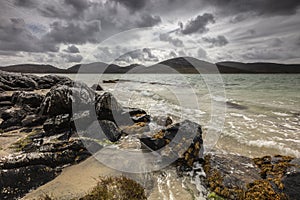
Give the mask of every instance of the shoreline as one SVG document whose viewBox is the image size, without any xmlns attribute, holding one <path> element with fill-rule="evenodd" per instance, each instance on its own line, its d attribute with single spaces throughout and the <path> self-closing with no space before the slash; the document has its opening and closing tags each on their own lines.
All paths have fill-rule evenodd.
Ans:
<svg viewBox="0 0 300 200">
<path fill-rule="evenodd" d="M 162 168 L 157 172 L 133 176 L 125 172 L 126 176 L 135 180 L 144 186 L 149 199 L 177 196 L 179 198 L 191 195 L 207 198 L 214 193 L 225 198 L 238 199 L 250 198 L 257 195 L 283 199 L 287 197 L 294 197 L 299 185 L 291 183 L 297 182 L 300 171 L 300 159 L 287 156 L 265 156 L 255 159 L 229 153 L 220 152 L 209 155 L 200 155 L 203 147 L 203 138 L 202 127 L 197 123 L 187 120 L 176 123 L 166 116 L 161 116 L 154 118 L 145 111 L 138 108 L 125 108 L 107 91 L 96 91 L 82 83 L 77 83 L 65 77 L 51 76 L 39 77 L 0 72 L 2 88 L 16 90 L 1 93 L 1 121 L 0 145 L 6 156 L 0 158 L 0 172 L 2 188 L 0 198 L 11 198 L 22 197 L 31 199 L 46 194 L 68 199 L 79 198 L 93 188 L 97 183 L 97 176 L 124 175 L 120 172 L 108 168 L 93 159 L 91 155 L 108 145 L 120 149 L 156 151 L 161 155 L 162 162 L 170 162 L 169 168 Z M 125 163 L 120 154 L 113 158 L 114 164 L 129 167 L 142 160 L 133 160 L 134 163 Z M 185 179 L 191 179 L 196 182 L 194 186 L 189 185 L 186 189 L 179 189 Z M 72 114 L 72 101 L 75 97 L 79 110 Z M 155 123 L 159 129 L 155 132 L 150 132 L 149 123 Z M 174 138 L 178 140 L 172 148 L 159 150 L 163 147 L 167 147 Z M 96 110 L 96 116 L 91 115 L 90 107 Z M 153 185 L 144 185 L 148 180 L 152 180 Z M 151 160 L 146 160 L 147 167 L 151 167 Z M 174 192 L 170 186 L 170 182 L 176 186 Z M 120 117 L 116 123 L 113 113 Z M 100 125 L 102 133 L 96 128 Z M 14 150 L 5 152 L 9 147 Z M 100 134 L 91 135 L 92 131 Z M 179 132 L 182 127 L 184 135 Z M 195 188 L 203 188 L 199 191 Z M 17 80 L 13 82 L 7 80 Z"/>
</svg>

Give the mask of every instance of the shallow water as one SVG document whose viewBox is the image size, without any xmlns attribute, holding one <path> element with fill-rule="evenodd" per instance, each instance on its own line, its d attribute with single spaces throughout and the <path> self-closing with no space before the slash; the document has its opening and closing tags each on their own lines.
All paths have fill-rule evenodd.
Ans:
<svg viewBox="0 0 300 200">
<path fill-rule="evenodd" d="M 206 130 L 215 128 L 222 132 L 215 147 L 220 150 L 237 153 L 251 157 L 260 156 L 268 154 L 282 154 L 300 157 L 300 74 L 230 74 L 222 75 L 223 86 L 221 84 L 219 90 L 220 94 L 216 94 L 213 83 L 208 87 L 207 82 L 211 80 L 211 82 L 215 82 L 215 75 L 127 75 L 96 75 L 86 74 L 77 76 L 73 74 L 65 74 L 71 78 L 82 81 L 90 85 L 100 82 L 102 87 L 112 92 L 121 103 L 126 106 L 143 108 L 152 115 L 170 115 L 176 122 L 185 119 L 189 119 L 202 125 L 208 139 L 211 136 L 215 133 L 206 131 Z M 217 113 L 219 115 L 216 123 L 224 121 L 224 126 L 213 125 L 211 116 Z M 103 84 L 101 80 L 118 79 L 124 80 L 114 84 Z M 222 110 L 224 110 L 226 105 L 226 113 L 222 116 Z M 225 92 L 225 96 L 222 96 L 222 87 Z M 216 112 L 219 108 L 221 112 Z"/>
</svg>

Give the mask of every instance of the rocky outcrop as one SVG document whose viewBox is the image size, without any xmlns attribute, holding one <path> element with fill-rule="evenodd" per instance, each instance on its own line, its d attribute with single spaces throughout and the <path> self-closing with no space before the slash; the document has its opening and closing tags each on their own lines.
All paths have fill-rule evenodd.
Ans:
<svg viewBox="0 0 300 200">
<path fill-rule="evenodd" d="M 293 199 L 297 199 L 295 191 L 299 191 L 299 180 L 296 181 L 295 177 L 299 177 L 300 165 L 297 165 L 294 158 L 286 156 L 273 156 L 275 157 L 268 156 L 253 159 L 242 156 L 231 154 L 219 154 L 206 155 L 204 165 L 203 165 L 206 176 L 204 180 L 207 184 L 210 190 L 214 192 L 218 195 L 226 199 L 244 199 L 248 200 L 257 199 L 278 199 L 282 200 Z"/>
<path fill-rule="evenodd" d="M 20 91 L 13 93 L 13 94 L 11 98 L 11 102 L 19 106 L 23 106 L 27 105 L 32 108 L 38 108 L 40 105 L 44 97 L 44 96 L 31 92 L 21 92 Z"/>
<path fill-rule="evenodd" d="M 98 119 L 99 120 L 107 120 L 115 122 L 117 119 L 117 121 L 120 120 L 120 117 L 124 111 L 123 110 L 122 106 L 119 104 L 115 98 L 111 93 L 106 92 L 102 94 L 97 96 L 96 95 L 95 108 Z"/>
<path fill-rule="evenodd" d="M 7 91 L 25 91 L 39 89 L 49 89 L 54 86 L 58 84 L 67 84 L 65 83 L 72 81 L 68 78 L 59 76 L 47 75 L 49 76 L 40 77 L 32 75 L 27 75 L 15 73 L 12 73 L 0 71 L 0 90 Z"/>
<path fill-rule="evenodd" d="M 76 111 L 90 109 L 94 102 L 94 93 L 87 85 L 79 83 L 75 83 L 70 86 L 64 85 L 60 85 L 52 88 L 49 93 L 46 94 L 46 96 L 41 104 L 40 110 L 40 114 L 50 116 L 54 116 L 64 114 L 72 114 L 72 106 Z"/>
<path fill-rule="evenodd" d="M 140 139 L 143 145 L 150 149 L 159 153 L 166 159 L 176 159 L 180 166 L 187 167 L 192 167 L 194 162 L 200 159 L 202 155 L 201 154 L 201 149 L 203 144 L 202 135 L 202 131 L 201 126 L 195 123 L 188 120 L 176 124 L 166 129 L 164 129 L 159 132 L 151 137 L 144 137 Z"/>
</svg>

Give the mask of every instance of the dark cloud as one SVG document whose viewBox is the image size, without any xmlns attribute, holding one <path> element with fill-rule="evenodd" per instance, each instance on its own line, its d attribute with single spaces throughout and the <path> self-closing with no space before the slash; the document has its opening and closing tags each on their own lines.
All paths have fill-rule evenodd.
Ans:
<svg viewBox="0 0 300 200">
<path fill-rule="evenodd" d="M 14 5 L 17 6 L 23 7 L 32 8 L 36 6 L 37 6 L 37 2 L 34 0 L 14 0 Z"/>
<path fill-rule="evenodd" d="M 171 37 L 168 33 L 164 33 L 159 35 L 159 39 L 162 41 L 164 41 L 168 42 L 176 47 L 182 47 L 184 46 L 183 41 L 177 38 L 175 38 Z"/>
<path fill-rule="evenodd" d="M 89 1 L 87 0 L 65 0 L 65 4 L 70 5 L 72 5 L 77 11 L 81 12 L 89 7 Z"/>
<path fill-rule="evenodd" d="M 204 13 L 206 14 L 200 15 L 198 16 L 194 19 L 189 20 L 186 25 L 180 24 L 180 28 L 181 28 L 180 32 L 183 34 L 203 33 L 207 32 L 209 30 L 207 27 L 208 24 L 211 23 L 215 23 L 215 19 L 213 15 L 209 13 Z"/>
<path fill-rule="evenodd" d="M 203 2 L 205 3 L 221 10 L 219 11 L 226 14 L 233 15 L 234 15 L 238 13 L 249 12 L 255 13 L 257 15 L 271 16 L 278 15 L 291 15 L 296 13 L 298 8 L 300 5 L 300 1 L 298 0 L 286 0 L 282 1 L 266 0 L 212 0 L 208 1 Z"/>
<path fill-rule="evenodd" d="M 4 18 L 0 20 L 0 50 L 9 51 L 14 51 L 37 52 L 47 52 L 51 51 L 56 53 L 59 49 L 56 45 L 47 41 L 40 39 L 33 35 L 26 27 L 25 21 L 23 19 L 19 18 L 14 18 L 6 19 L 8 18 Z"/>
<path fill-rule="evenodd" d="M 154 16 L 146 14 L 144 14 L 144 16 L 143 14 L 139 20 L 137 20 L 137 26 L 140 27 L 152 27 L 162 22 L 162 21 L 160 17 L 161 16 Z"/>
<path fill-rule="evenodd" d="M 227 45 L 229 43 L 226 37 L 222 35 L 220 35 L 214 38 L 210 37 L 204 37 L 203 40 L 208 43 L 210 43 L 212 47 L 221 47 Z"/>
<path fill-rule="evenodd" d="M 82 61 L 83 59 L 84 58 L 80 55 L 75 55 L 65 54 L 61 56 L 67 61 L 65 62 L 72 63 L 78 63 Z"/>
<path fill-rule="evenodd" d="M 79 49 L 74 45 L 70 45 L 69 47 L 68 45 L 68 48 L 64 50 L 65 52 L 70 53 L 80 53 Z"/>
<path fill-rule="evenodd" d="M 125 6 L 129 9 L 133 11 L 136 11 L 141 9 L 144 8 L 148 0 L 112 0 L 114 1 L 121 4 Z"/>
<path fill-rule="evenodd" d="M 86 22 L 79 23 L 71 22 L 64 24 L 62 22 L 56 21 L 50 25 L 51 29 L 51 31 L 47 33 L 44 37 L 47 39 L 56 43 L 75 44 L 84 44 L 88 42 L 92 43 L 96 43 L 98 39 L 96 35 L 100 32 L 100 22 L 98 21 Z"/>
</svg>

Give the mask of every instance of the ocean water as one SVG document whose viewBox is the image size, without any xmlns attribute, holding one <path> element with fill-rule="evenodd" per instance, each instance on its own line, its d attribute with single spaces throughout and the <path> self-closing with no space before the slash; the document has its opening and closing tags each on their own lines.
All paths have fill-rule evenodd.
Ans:
<svg viewBox="0 0 300 200">
<path fill-rule="evenodd" d="M 227 74 L 219 76 L 215 75 L 136 75 L 129 74 L 121 75 L 94 75 L 90 74 L 76 75 L 65 74 L 65 76 L 84 82 L 91 86 L 97 82 L 105 89 L 113 93 L 123 106 L 136 107 L 144 109 L 153 116 L 166 115 L 171 116 L 175 122 L 187 119 L 194 121 L 202 125 L 204 132 L 205 142 L 213 144 L 213 150 L 231 152 L 251 157 L 262 156 L 268 154 L 273 155 L 280 154 L 300 157 L 300 74 Z M 122 80 L 120 82 L 103 84 L 102 80 L 118 79 Z M 211 138 L 214 142 L 210 141 Z"/>
</svg>

